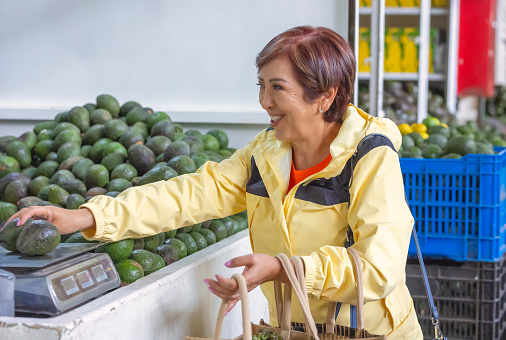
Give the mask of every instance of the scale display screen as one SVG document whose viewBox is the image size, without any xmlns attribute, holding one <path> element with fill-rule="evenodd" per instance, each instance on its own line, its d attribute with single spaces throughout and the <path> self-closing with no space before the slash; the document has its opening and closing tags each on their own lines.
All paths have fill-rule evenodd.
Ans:
<svg viewBox="0 0 506 340">
<path fill-rule="evenodd" d="M 92 279 L 88 270 L 85 270 L 85 271 L 77 273 L 77 275 L 76 275 L 80 285 L 82 288 L 86 288 L 93 285 L 94 284 L 93 279 Z"/>
<path fill-rule="evenodd" d="M 79 287 L 78 287 L 74 278 L 74 277 L 70 276 L 72 277 L 68 277 L 61 280 L 61 285 L 62 285 L 64 290 L 67 295 L 70 295 L 74 293 L 79 291 Z"/>
</svg>

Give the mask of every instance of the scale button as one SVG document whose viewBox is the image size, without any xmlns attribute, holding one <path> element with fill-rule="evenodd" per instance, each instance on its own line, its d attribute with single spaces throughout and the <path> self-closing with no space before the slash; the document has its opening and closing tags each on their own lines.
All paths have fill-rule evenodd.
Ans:
<svg viewBox="0 0 506 340">
<path fill-rule="evenodd" d="M 73 276 L 71 276 L 61 280 L 61 283 L 67 295 L 70 295 L 80 290 Z"/>
<path fill-rule="evenodd" d="M 98 283 L 99 282 L 100 282 L 107 279 L 108 277 L 106 272 L 105 272 L 103 267 L 102 264 L 100 264 L 96 266 L 91 268 L 92 271 L 94 276 Z"/>
<path fill-rule="evenodd" d="M 87 269 L 85 271 L 77 273 L 76 275 L 78 280 L 80 284 L 83 289 L 93 285 L 94 283 Z"/>
</svg>

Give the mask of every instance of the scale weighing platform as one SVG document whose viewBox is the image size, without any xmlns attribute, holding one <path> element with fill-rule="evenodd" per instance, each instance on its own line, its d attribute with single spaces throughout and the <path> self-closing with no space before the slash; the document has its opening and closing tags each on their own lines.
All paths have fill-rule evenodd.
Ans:
<svg viewBox="0 0 506 340">
<path fill-rule="evenodd" d="M 55 316 L 84 303 L 120 285 L 120 278 L 108 254 L 89 252 L 101 245 L 97 243 L 62 243 L 54 250 L 45 256 L 24 256 L 19 253 L 10 252 L 0 247 L 0 268 L 15 274 L 15 286 L 14 297 L 16 314 L 31 315 Z"/>
</svg>

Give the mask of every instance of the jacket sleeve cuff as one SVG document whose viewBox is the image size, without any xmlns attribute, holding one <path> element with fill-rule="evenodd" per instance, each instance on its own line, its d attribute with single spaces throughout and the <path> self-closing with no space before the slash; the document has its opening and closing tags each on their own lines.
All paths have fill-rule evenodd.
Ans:
<svg viewBox="0 0 506 340">
<path fill-rule="evenodd" d="M 302 260 L 304 261 L 305 269 L 305 273 L 306 287 L 308 295 L 315 295 L 319 296 L 319 294 L 316 294 L 315 290 L 316 282 L 316 272 L 317 274 L 316 264 L 312 256 L 301 256 Z"/>
<path fill-rule="evenodd" d="M 105 220 L 103 212 L 99 207 L 90 200 L 89 202 L 82 205 L 78 208 L 81 209 L 86 208 L 90 210 L 94 217 L 95 221 L 96 228 L 94 230 L 93 228 L 82 230 L 81 233 L 86 240 L 100 240 L 104 236 L 105 232 Z"/>
</svg>

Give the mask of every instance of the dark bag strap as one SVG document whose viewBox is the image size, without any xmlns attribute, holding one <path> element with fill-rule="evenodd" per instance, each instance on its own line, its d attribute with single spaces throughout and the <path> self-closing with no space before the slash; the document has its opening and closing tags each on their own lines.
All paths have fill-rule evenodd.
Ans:
<svg viewBox="0 0 506 340">
<path fill-rule="evenodd" d="M 356 151 L 348 161 L 343 170 L 344 178 L 338 177 L 341 181 L 343 189 L 349 191 L 353 181 L 353 172 L 358 161 L 371 150 L 379 146 L 385 145 L 390 147 L 397 153 L 396 149 L 388 137 L 381 134 L 370 134 L 363 138 L 358 145 Z M 431 317 L 432 323 L 435 329 L 435 339 L 440 340 L 447 340 L 447 338 L 442 334 L 439 323 L 439 315 L 433 299 L 423 259 L 417 237 L 416 228 L 413 227 L 412 232 L 417 251 L 417 254 L 424 282 L 424 284 L 431 312 Z M 357 325 L 356 306 L 350 305 L 350 326 L 356 329 Z M 348 227 L 347 234 L 347 239 L 344 246 L 347 248 L 354 244 L 354 240 L 353 233 L 349 225 Z M 338 316 L 342 303 L 337 302 L 335 317 Z M 409 204 L 406 197 L 406 203 Z"/>
</svg>

